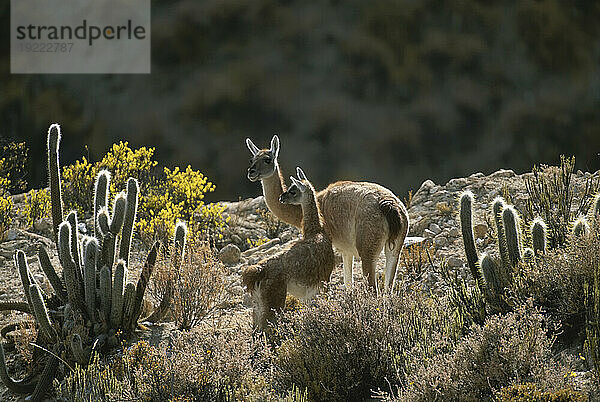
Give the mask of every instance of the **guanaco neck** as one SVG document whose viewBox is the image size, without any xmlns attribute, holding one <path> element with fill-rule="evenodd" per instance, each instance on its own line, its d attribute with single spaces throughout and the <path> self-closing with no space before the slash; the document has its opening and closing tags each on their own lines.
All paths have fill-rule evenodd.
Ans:
<svg viewBox="0 0 600 402">
<path fill-rule="evenodd" d="M 318 206 L 314 188 L 310 187 L 308 189 L 309 193 L 306 201 L 301 204 L 303 218 L 302 219 L 302 230 L 303 238 L 308 238 L 317 234 L 323 232 L 323 217 Z"/>
<path fill-rule="evenodd" d="M 265 201 L 270 211 L 278 218 L 283 221 L 296 227 L 301 228 L 302 224 L 302 209 L 299 205 L 285 204 L 280 203 L 279 200 L 280 195 L 287 190 L 285 183 L 278 164 L 276 162 L 275 172 L 269 177 L 261 179 Z"/>
</svg>

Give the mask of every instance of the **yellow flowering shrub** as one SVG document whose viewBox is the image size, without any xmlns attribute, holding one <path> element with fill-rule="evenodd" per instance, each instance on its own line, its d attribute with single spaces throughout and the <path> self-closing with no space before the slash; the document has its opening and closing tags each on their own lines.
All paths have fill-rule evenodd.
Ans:
<svg viewBox="0 0 600 402">
<path fill-rule="evenodd" d="M 110 200 L 116 194 L 124 189 L 128 178 L 133 177 L 138 180 L 142 194 L 151 186 L 152 170 L 158 163 L 152 160 L 155 148 L 142 148 L 135 150 L 128 147 L 128 142 L 121 142 L 118 144 L 114 144 L 109 152 L 98 162 L 93 164 L 83 156 L 81 161 L 77 160 L 73 165 L 63 167 L 63 181 L 62 185 L 63 201 L 67 210 L 77 210 L 80 215 L 90 215 L 93 209 L 93 198 L 95 179 L 100 170 L 105 169 L 111 171 Z"/>
<path fill-rule="evenodd" d="M 218 204 L 205 205 L 203 201 L 205 194 L 215 190 L 215 185 L 199 171 L 193 169 L 188 165 L 185 170 L 165 168 L 157 172 L 158 161 L 153 160 L 155 149 L 143 147 L 136 149 L 131 149 L 126 141 L 113 145 L 107 154 L 97 163 L 92 163 L 84 157 L 73 164 L 63 168 L 63 200 L 67 210 L 76 209 L 82 217 L 91 215 L 93 208 L 93 195 L 95 179 L 100 170 L 105 169 L 111 171 L 110 192 L 110 199 L 125 188 L 127 179 L 131 177 L 137 178 L 140 188 L 136 232 L 144 243 L 149 244 L 156 240 L 167 241 L 172 234 L 177 220 L 187 220 L 192 231 L 201 233 L 203 238 L 220 239 L 227 221 L 222 216 L 223 207 Z"/>
<path fill-rule="evenodd" d="M 4 239 L 5 232 L 9 229 L 12 219 L 10 215 L 13 205 L 12 199 L 8 196 L 0 195 L 0 241 Z"/>
<path fill-rule="evenodd" d="M 247 237 L 246 242 L 250 248 L 258 247 L 268 242 L 270 240 L 267 238 L 262 237 L 260 238 L 255 240 L 248 238 Z"/>
<path fill-rule="evenodd" d="M 35 222 L 45 217 L 50 217 L 51 209 L 51 202 L 50 193 L 46 188 L 41 190 L 33 190 L 28 194 L 25 195 L 25 206 L 24 213 L 26 217 L 28 226 L 33 226 Z"/>
</svg>

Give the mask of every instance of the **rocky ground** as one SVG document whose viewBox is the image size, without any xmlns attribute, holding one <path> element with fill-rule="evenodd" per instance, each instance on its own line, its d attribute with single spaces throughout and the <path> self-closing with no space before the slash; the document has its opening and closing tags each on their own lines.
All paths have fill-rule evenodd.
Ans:
<svg viewBox="0 0 600 402">
<path fill-rule="evenodd" d="M 492 200 L 506 188 L 518 210 L 522 210 L 526 196 L 524 180 L 525 175 L 516 175 L 512 170 L 500 170 L 488 176 L 478 173 L 465 178 L 455 178 L 444 184 L 436 184 L 427 179 L 414 194 L 409 205 L 410 223 L 409 236 L 422 237 L 431 247 L 434 266 L 444 261 L 463 278 L 470 275 L 464 254 L 457 215 L 457 200 L 460 193 L 467 189 L 473 192 L 475 198 L 474 211 L 474 230 L 479 250 L 497 253 L 492 231 L 488 226 L 491 221 L 490 209 Z M 265 214 L 266 206 L 262 197 L 235 202 L 226 202 L 225 214 L 230 217 L 229 226 L 225 234 L 219 256 L 227 267 L 228 276 L 227 281 L 231 299 L 226 308 L 228 314 L 249 318 L 250 314 L 248 297 L 241 286 L 240 275 L 243 268 L 275 253 L 299 236 L 298 229 L 279 223 Z M 39 266 L 37 259 L 37 250 L 40 244 L 47 246 L 54 263 L 58 267 L 58 260 L 52 237 L 49 219 L 37 222 L 34 228 L 27 228 L 23 217 L 19 210 L 24 208 L 24 195 L 13 196 L 15 207 L 13 223 L 0 246 L 0 301 L 24 300 L 23 290 L 12 260 L 14 252 L 19 249 L 24 250 L 36 279 L 50 292 L 50 287 Z M 426 269 L 423 273 L 424 285 L 435 291 L 442 285 L 437 269 Z M 175 331 L 172 325 L 164 324 L 141 336 L 162 339 Z M 341 260 L 338 255 L 338 266 L 332 276 L 332 286 L 339 286 L 343 283 Z M 581 188 L 592 173 L 577 172 L 574 176 L 575 188 Z M 17 319 L 16 314 L 0 313 L 0 328 Z M 0 384 L 0 400 L 17 400 Z M 354 270 L 355 280 L 361 280 L 360 261 L 355 261 Z M 91 228 L 90 220 L 80 224 L 80 232 L 84 233 Z M 145 252 L 138 242 L 136 250 L 138 261 Z M 247 239 L 255 242 L 259 240 L 266 243 L 252 248 Z M 406 268 L 401 263 L 397 275 L 402 275 Z M 380 271 L 384 264 L 383 254 L 378 263 Z"/>
</svg>

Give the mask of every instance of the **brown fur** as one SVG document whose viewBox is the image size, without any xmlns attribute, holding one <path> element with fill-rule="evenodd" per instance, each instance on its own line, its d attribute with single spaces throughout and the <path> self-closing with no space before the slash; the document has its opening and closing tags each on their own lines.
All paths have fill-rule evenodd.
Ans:
<svg viewBox="0 0 600 402">
<path fill-rule="evenodd" d="M 309 201 L 303 203 L 301 209 L 304 213 L 303 220 L 303 238 L 293 243 L 290 247 L 267 259 L 261 261 L 256 265 L 250 266 L 242 273 L 242 281 L 252 295 L 254 307 L 254 325 L 260 330 L 266 330 L 269 323 L 274 321 L 276 312 L 283 309 L 288 291 L 298 298 L 309 298 L 320 286 L 322 282 L 328 281 L 335 264 L 331 239 L 324 229 L 322 216 L 317 204 L 315 195 L 311 185 Z"/>
<path fill-rule="evenodd" d="M 344 257 L 344 280 L 347 285 L 351 282 L 352 257 L 361 257 L 363 274 L 371 286 L 375 287 L 375 269 L 376 261 L 382 249 L 386 251 L 386 288 L 392 287 L 399 257 L 409 226 L 408 212 L 402 202 L 388 189 L 375 183 L 363 182 L 340 181 L 331 184 L 316 194 L 317 200 L 324 219 L 325 230 L 330 234 L 334 247 L 340 251 Z M 269 166 L 264 164 L 264 158 L 276 158 L 278 151 L 278 146 L 276 151 L 265 149 L 259 151 L 252 157 L 251 168 L 259 170 L 266 204 L 271 212 L 281 220 L 302 229 L 302 215 L 300 206 L 280 203 L 279 198 L 286 188 L 281 172 L 276 160 Z M 346 266 L 347 258 L 351 262 Z"/>
</svg>

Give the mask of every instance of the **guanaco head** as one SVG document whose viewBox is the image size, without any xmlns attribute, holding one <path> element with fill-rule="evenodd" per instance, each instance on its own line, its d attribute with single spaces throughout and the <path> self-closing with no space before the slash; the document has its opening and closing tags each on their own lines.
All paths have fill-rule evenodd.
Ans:
<svg viewBox="0 0 600 402">
<path fill-rule="evenodd" d="M 292 176 L 290 177 L 292 184 L 287 191 L 281 194 L 279 200 L 283 204 L 291 204 L 298 205 L 302 204 L 307 197 L 311 196 L 311 185 L 302 169 L 299 167 L 297 167 L 297 174 L 298 180 Z"/>
<path fill-rule="evenodd" d="M 247 176 L 250 181 L 255 182 L 271 176 L 276 172 L 277 161 L 280 145 L 279 139 L 277 135 L 274 135 L 271 141 L 271 145 L 270 149 L 259 149 L 248 137 L 246 140 L 246 144 L 252 155 L 249 166 Z"/>
</svg>

